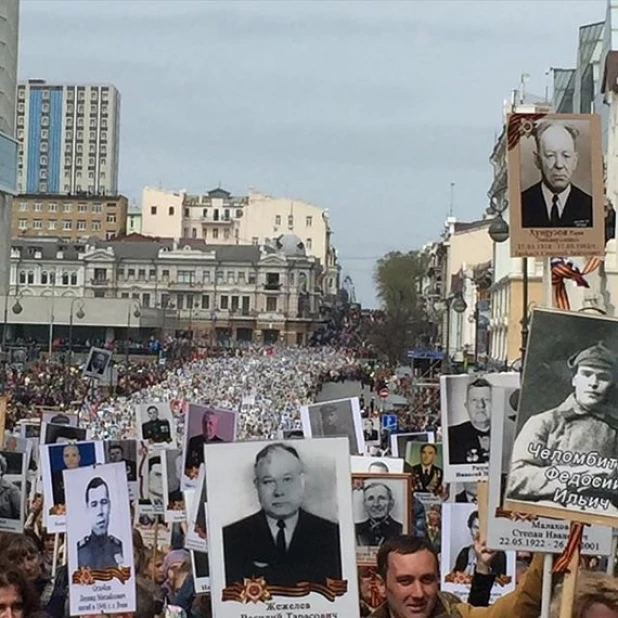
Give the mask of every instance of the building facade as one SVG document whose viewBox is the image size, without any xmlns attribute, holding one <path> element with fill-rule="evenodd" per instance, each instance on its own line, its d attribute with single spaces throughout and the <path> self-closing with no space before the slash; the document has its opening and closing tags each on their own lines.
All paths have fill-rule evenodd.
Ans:
<svg viewBox="0 0 618 618">
<path fill-rule="evenodd" d="M 7 303 L 9 310 L 18 298 L 23 310 L 18 314 L 7 310 L 8 324 L 19 327 L 54 322 L 62 332 L 71 319 L 69 308 L 73 298 L 84 304 L 86 316 L 74 327 L 106 326 L 105 338 L 123 338 L 137 329 L 147 328 L 159 332 L 186 331 L 215 343 L 250 342 L 306 344 L 319 320 L 319 294 L 315 288 L 323 270 L 318 260 L 299 247 L 299 239 L 292 236 L 284 238 L 281 248 L 253 245 L 209 245 L 200 240 L 155 239 L 136 235 L 120 240 L 74 243 L 54 238 L 13 240 L 11 261 L 11 288 Z M 139 317 L 134 316 L 135 307 L 139 309 Z"/>
<path fill-rule="evenodd" d="M 115 195 L 118 190 L 120 108 L 120 94 L 113 85 L 75 84 L 49 84 L 43 80 L 34 79 L 18 85 L 17 93 L 16 136 L 19 142 L 18 183 L 20 193 Z"/>
<path fill-rule="evenodd" d="M 76 240 L 94 237 L 101 239 L 109 239 L 127 234 L 127 217 L 128 199 L 123 196 L 112 196 L 35 194 L 18 195 L 13 201 L 12 224 L 12 232 L 13 238 L 21 237 L 56 236 L 66 239 Z"/>
</svg>

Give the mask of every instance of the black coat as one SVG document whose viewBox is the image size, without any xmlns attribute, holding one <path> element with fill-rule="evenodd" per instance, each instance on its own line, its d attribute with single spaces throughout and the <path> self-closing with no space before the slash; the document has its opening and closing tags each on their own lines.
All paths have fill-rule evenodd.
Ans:
<svg viewBox="0 0 618 618">
<path fill-rule="evenodd" d="M 199 468 L 202 463 L 204 463 L 204 444 L 209 443 L 221 443 L 225 441 L 216 435 L 207 440 L 203 435 L 199 434 L 198 435 L 191 437 L 188 442 L 185 463 L 185 469 Z"/>
<path fill-rule="evenodd" d="M 368 520 L 355 524 L 356 543 L 360 546 L 379 546 L 386 541 L 390 539 L 402 535 L 402 524 L 388 516 L 376 527 L 372 529 L 369 519 Z"/>
<path fill-rule="evenodd" d="M 571 190 L 560 220 L 559 228 L 590 228 L 593 224 L 593 212 L 592 197 L 574 185 L 571 185 Z M 532 228 L 547 228 L 552 227 L 546 204 L 542 194 L 541 181 L 521 193 L 521 203 L 522 225 L 523 229 Z"/>
<path fill-rule="evenodd" d="M 339 525 L 300 509 L 298 521 L 285 558 L 278 557 L 274 540 L 263 510 L 258 512 L 223 528 L 223 539 L 227 587 L 237 582 L 243 583 L 243 579 L 263 576 L 269 585 L 292 586 L 300 582 L 325 583 L 326 578 L 341 579 L 342 573 Z"/>
<path fill-rule="evenodd" d="M 491 562 L 491 566 L 492 574 L 498 577 L 506 575 L 507 564 L 506 555 L 503 551 L 497 551 Z M 464 572 L 467 566 L 470 546 L 465 546 L 458 554 L 453 568 L 453 572 Z"/>
<path fill-rule="evenodd" d="M 470 422 L 466 422 L 455 426 L 449 427 L 449 461 L 451 465 L 489 463 L 489 451 L 484 450 L 479 440 L 479 434 Z"/>
</svg>

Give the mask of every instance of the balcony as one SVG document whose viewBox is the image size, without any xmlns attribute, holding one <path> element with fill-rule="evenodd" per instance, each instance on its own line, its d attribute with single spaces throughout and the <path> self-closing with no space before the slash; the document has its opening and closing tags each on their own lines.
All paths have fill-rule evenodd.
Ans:
<svg viewBox="0 0 618 618">
<path fill-rule="evenodd" d="M 92 278 L 91 281 L 91 285 L 95 287 L 107 287 L 111 284 L 109 279 L 100 278 L 96 277 L 98 278 Z"/>
<path fill-rule="evenodd" d="M 268 282 L 264 284 L 264 289 L 270 291 L 279 291 L 282 287 L 281 283 L 277 282 Z"/>
</svg>

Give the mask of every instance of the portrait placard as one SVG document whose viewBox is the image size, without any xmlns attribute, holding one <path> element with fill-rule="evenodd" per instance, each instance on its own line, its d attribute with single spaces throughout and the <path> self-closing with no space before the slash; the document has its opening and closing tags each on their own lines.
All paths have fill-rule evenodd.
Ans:
<svg viewBox="0 0 618 618">
<path fill-rule="evenodd" d="M 358 397 L 328 401 L 301 407 L 301 418 L 305 437 L 347 437 L 350 448 L 350 455 L 363 455 L 365 451 L 365 443 L 363 429 L 363 423 Z"/>
<path fill-rule="evenodd" d="M 40 444 L 44 444 L 65 443 L 75 441 L 85 441 L 87 437 L 87 428 L 71 426 L 64 424 L 53 424 L 44 422 L 40 425 L 41 429 L 40 438 Z"/>
<path fill-rule="evenodd" d="M 385 474 L 395 473 L 399 474 L 403 473 L 403 460 L 399 458 L 391 457 L 352 456 L 350 459 L 352 473 L 362 473 Z"/>
<path fill-rule="evenodd" d="M 191 556 L 194 581 L 194 586 L 196 594 L 204 594 L 210 592 L 210 571 L 209 567 L 208 554 L 204 552 L 195 551 L 191 551 Z"/>
<path fill-rule="evenodd" d="M 492 411 L 492 399 L 491 395 L 493 387 L 518 388 L 520 379 L 519 373 L 508 372 L 477 375 L 443 375 L 440 382 L 443 453 L 445 466 L 444 479 L 448 482 L 476 481 L 486 479 L 488 474 L 490 446 L 490 434 Z"/>
<path fill-rule="evenodd" d="M 161 461 L 163 465 L 163 490 L 165 522 L 172 523 L 182 522 L 186 520 L 184 499 L 181 488 L 181 479 L 183 460 L 183 453 L 178 449 L 167 449 L 161 452 Z"/>
<path fill-rule="evenodd" d="M 218 618 L 239 618 L 248 611 L 248 602 L 252 613 L 263 613 L 274 600 L 294 598 L 294 607 L 308 614 L 336 613 L 341 616 L 358 615 L 358 598 L 349 460 L 349 442 L 347 438 L 310 439 L 285 442 L 250 441 L 223 445 L 209 444 L 205 446 L 206 483 L 209 500 L 207 514 L 209 553 L 212 559 L 210 579 L 214 612 Z"/>
<path fill-rule="evenodd" d="M 31 450 L 32 444 L 28 439 L 17 436 L 9 433 L 5 433 L 4 438 L 2 444 L 2 449 L 8 451 L 21 452 L 25 453 Z"/>
<path fill-rule="evenodd" d="M 160 551 L 171 545 L 172 524 L 167 524 L 161 515 L 151 515 L 143 513 L 139 514 L 136 508 L 135 515 L 135 520 L 134 527 L 140 532 L 143 541 L 146 547 L 153 549 L 156 540 L 157 547 Z"/>
<path fill-rule="evenodd" d="M 195 488 L 183 491 L 185 503 L 188 528 L 185 537 L 185 548 L 190 550 L 191 556 L 195 591 L 199 594 L 210 592 L 210 575 L 207 550 L 205 539 L 196 538 L 203 550 L 197 551 L 192 548 L 195 543 L 195 535 L 193 531 L 194 521 L 194 516 L 199 498 L 199 492 Z"/>
<path fill-rule="evenodd" d="M 70 615 L 114 614 L 134 612 L 136 608 L 136 590 L 129 497 L 126 481 L 126 466 L 121 463 L 64 470 L 64 480 L 67 490 L 67 535 Z"/>
<path fill-rule="evenodd" d="M 410 432 L 406 433 L 394 434 L 390 436 L 390 445 L 391 455 L 396 458 L 404 458 L 407 448 L 408 442 L 415 442 L 426 443 L 435 441 L 435 436 L 434 432 Z"/>
<path fill-rule="evenodd" d="M 27 472 L 28 458 L 26 453 L 9 450 L 0 450 L 0 494 L 2 498 L 0 502 L 0 531 L 19 533 L 23 532 L 25 516 L 27 489 Z"/>
<path fill-rule="evenodd" d="M 149 402 L 136 405 L 136 420 L 139 439 L 147 443 L 150 448 L 159 449 L 168 448 L 174 445 L 175 433 L 175 425 L 169 402 Z"/>
<path fill-rule="evenodd" d="M 163 459 L 161 450 L 149 450 L 146 442 L 138 442 L 138 491 L 139 499 L 137 511 L 141 514 L 148 515 L 156 515 L 164 513 Z"/>
<path fill-rule="evenodd" d="M 618 522 L 618 396 L 616 387 L 618 372 L 618 320 L 595 315 L 535 309 L 532 318 L 516 424 L 516 430 L 504 506 L 509 511 L 616 527 Z"/>
<path fill-rule="evenodd" d="M 515 257 L 597 256 L 604 255 L 604 183 L 600 116 L 592 114 L 515 114 L 509 116 L 506 128 L 511 255 Z"/>
<path fill-rule="evenodd" d="M 487 545 L 489 549 L 538 552 L 543 553 L 562 553 L 565 548 L 569 534 L 569 522 L 533 516 L 522 516 L 500 508 L 506 487 L 506 479 L 510 465 L 513 439 L 515 433 L 516 401 L 517 392 L 513 389 L 495 388 L 492 393 L 493 404 L 490 462 L 488 489 Z M 585 555 L 609 555 L 611 551 L 612 527 L 592 525 L 584 528 L 580 552 Z"/>
<path fill-rule="evenodd" d="M 198 476 L 198 480 L 197 487 L 193 490 L 185 490 L 185 505 L 187 516 L 187 530 L 185 536 L 185 549 L 207 553 L 208 549 L 206 523 L 206 497 L 205 474 L 204 466 L 202 466 Z M 187 495 L 190 491 L 194 493 L 187 503 Z"/>
<path fill-rule="evenodd" d="M 102 380 L 111 361 L 112 357 L 112 351 L 102 348 L 91 347 L 82 375 L 93 380 Z"/>
<path fill-rule="evenodd" d="M 442 526 L 440 564 L 441 590 L 455 594 L 460 598 L 467 598 L 478 559 L 474 547 L 474 539 L 479 533 L 479 518 L 477 506 L 473 504 L 463 504 L 443 503 L 442 508 Z M 501 596 L 515 590 L 515 552 L 496 551 L 491 560 L 490 567 L 496 578 L 490 594 L 490 603 L 494 602 Z"/>
<path fill-rule="evenodd" d="M 411 534 L 410 523 L 411 478 L 409 474 L 365 474 L 352 474 L 352 504 L 355 526 L 356 554 L 357 565 L 375 566 L 378 549 L 383 543 L 402 534 Z"/>
<path fill-rule="evenodd" d="M 46 444 L 40 446 L 40 464 L 44 502 L 43 507 L 44 523 L 49 533 L 66 532 L 66 491 L 64 471 L 101 464 L 104 462 L 103 443 L 99 441 Z"/>
<path fill-rule="evenodd" d="M 404 460 L 405 470 L 411 474 L 412 482 L 412 490 L 417 494 L 419 493 L 437 495 L 442 493 L 444 479 L 442 443 L 423 443 L 409 441 L 406 446 L 406 451 Z"/>
<path fill-rule="evenodd" d="M 76 413 L 53 410 L 44 410 L 41 411 L 41 422 L 57 425 L 65 425 L 73 427 L 78 427 L 78 417 Z"/>
<path fill-rule="evenodd" d="M 127 471 L 127 478 L 130 501 L 137 500 L 139 496 L 137 471 L 138 445 L 138 440 L 109 440 L 104 442 L 105 463 L 124 463 Z"/>
<path fill-rule="evenodd" d="M 185 417 L 183 443 L 183 451 L 185 455 L 181 483 L 182 489 L 195 488 L 199 472 L 203 465 L 204 443 L 222 443 L 233 442 L 236 438 L 238 413 L 235 411 L 217 408 L 210 406 L 192 403 L 188 403 Z"/>
</svg>

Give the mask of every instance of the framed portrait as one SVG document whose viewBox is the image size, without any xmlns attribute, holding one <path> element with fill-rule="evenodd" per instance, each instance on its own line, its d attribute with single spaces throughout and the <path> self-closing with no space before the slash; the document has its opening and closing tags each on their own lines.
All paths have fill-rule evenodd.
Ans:
<svg viewBox="0 0 618 618">
<path fill-rule="evenodd" d="M 138 442 L 138 506 L 137 510 L 139 514 L 152 515 L 164 514 L 163 450 L 150 450 L 145 442 Z"/>
<path fill-rule="evenodd" d="M 410 442 L 418 442 L 423 443 L 435 441 L 435 434 L 432 432 L 409 432 L 407 433 L 394 434 L 390 436 L 390 448 L 392 456 L 398 458 L 404 458 L 407 450 L 407 444 Z"/>
<path fill-rule="evenodd" d="M 508 179 L 511 255 L 515 257 L 590 256 L 603 255 L 605 243 L 604 228 L 604 208 L 605 204 L 600 116 L 592 114 L 511 114 L 507 121 Z"/>
<path fill-rule="evenodd" d="M 195 590 L 196 594 L 204 594 L 210 592 L 210 570 L 209 566 L 208 553 L 196 551 L 191 551 L 191 556 Z"/>
<path fill-rule="evenodd" d="M 41 422 L 50 424 L 77 427 L 78 425 L 78 415 L 74 413 L 55 410 L 41 410 Z"/>
<path fill-rule="evenodd" d="M 204 456 L 204 443 L 224 443 L 233 442 L 236 438 L 238 413 L 233 411 L 200 404 L 188 403 L 185 417 L 183 443 L 183 449 L 185 456 L 182 474 L 182 489 L 195 488 L 200 468 L 203 466 Z"/>
<path fill-rule="evenodd" d="M 147 443 L 150 448 L 168 448 L 173 445 L 175 434 L 175 425 L 170 406 L 168 402 L 151 402 L 136 405 L 136 420 L 139 439 Z"/>
<path fill-rule="evenodd" d="M 353 509 L 357 565 L 375 565 L 378 550 L 383 543 L 402 534 L 411 534 L 410 522 L 411 504 L 411 480 L 409 474 L 364 474 L 352 474 L 352 505 Z"/>
<path fill-rule="evenodd" d="M 490 463 L 488 487 L 487 546 L 491 549 L 538 552 L 543 553 L 562 553 L 565 548 L 569 534 L 569 522 L 533 516 L 524 516 L 502 509 L 507 477 L 510 465 L 517 407 L 517 391 L 512 389 L 497 388 L 492 391 L 492 398 L 503 399 L 493 405 Z M 583 538 L 580 550 L 583 555 L 607 555 L 611 554 L 612 527 L 592 525 L 584 527 Z"/>
<path fill-rule="evenodd" d="M 87 438 L 87 428 L 71 426 L 64 424 L 41 423 L 41 434 L 40 443 L 44 444 L 65 443 L 75 441 L 85 441 Z"/>
<path fill-rule="evenodd" d="M 488 474 L 490 447 L 490 435 L 492 412 L 492 399 L 491 394 L 494 387 L 518 388 L 520 379 L 519 372 L 441 376 L 441 411 L 443 435 L 444 480 L 450 482 L 475 481 L 485 479 Z"/>
<path fill-rule="evenodd" d="M 27 491 L 27 475 L 28 458 L 26 453 L 12 450 L 0 450 L 0 494 L 3 498 L 0 502 L 0 531 L 7 532 L 22 533 L 24 526 Z"/>
<path fill-rule="evenodd" d="M 181 480 L 183 460 L 183 453 L 178 449 L 167 449 L 161 452 L 161 458 L 163 478 L 163 500 L 165 519 L 168 523 L 174 523 L 186 521 L 184 498 L 181 487 Z"/>
<path fill-rule="evenodd" d="M 45 444 L 40 446 L 40 463 L 44 501 L 43 512 L 45 525 L 49 533 L 66 532 L 66 491 L 64 471 L 101 464 L 104 462 L 103 443 L 99 441 L 87 441 L 85 442 Z"/>
<path fill-rule="evenodd" d="M 209 444 L 205 445 L 206 483 L 209 500 L 207 512 L 208 544 L 211 561 L 210 583 L 215 615 L 219 618 L 239 618 L 246 613 L 246 600 L 250 599 L 255 612 L 265 611 L 268 604 L 281 597 L 294 597 L 309 614 L 335 613 L 346 616 L 358 614 L 358 599 L 349 467 L 349 442 L 347 438 L 317 438 L 310 440 L 294 440 L 286 442 L 252 441 L 223 445 Z M 233 483 L 235 491 L 228 490 Z"/>
<path fill-rule="evenodd" d="M 361 610 L 361 616 L 367 616 L 380 607 L 386 600 L 382 585 L 378 578 L 377 567 L 373 566 L 358 566 L 358 582 Z"/>
<path fill-rule="evenodd" d="M 399 458 L 390 457 L 351 456 L 350 460 L 352 473 L 369 473 L 378 474 L 403 473 L 403 460 Z"/>
<path fill-rule="evenodd" d="M 440 574 L 441 578 L 440 589 L 446 592 L 450 592 L 461 598 L 467 598 L 477 562 L 477 555 L 474 548 L 474 538 L 479 534 L 479 517 L 477 505 L 471 504 L 463 504 L 443 503 L 442 508 L 442 523 L 440 566 Z M 491 604 L 501 596 L 515 589 L 515 553 L 497 550 L 492 560 L 490 567 L 497 577 L 491 591 Z"/>
<path fill-rule="evenodd" d="M 185 490 L 185 503 L 187 518 L 187 530 L 185 536 L 185 548 L 189 550 L 204 552 L 208 551 L 206 520 L 206 497 L 205 470 L 203 465 L 199 474 L 196 488 L 191 490 Z"/>
<path fill-rule="evenodd" d="M 594 524 L 617 526 L 618 512 L 618 422 L 614 421 L 618 404 L 617 384 L 618 320 L 589 314 L 536 309 L 533 313 L 523 376 L 504 506 L 510 511 Z"/>
<path fill-rule="evenodd" d="M 82 376 L 94 380 L 102 380 L 111 361 L 112 357 L 112 351 L 102 348 L 91 347 L 83 372 Z"/>
<path fill-rule="evenodd" d="M 15 434 L 5 433 L 2 443 L 2 450 L 10 451 L 15 452 L 27 452 L 32 448 L 32 444 L 25 438 L 14 435 Z"/>
<path fill-rule="evenodd" d="M 304 435 L 309 438 L 314 437 L 348 437 L 351 455 L 362 455 L 365 451 L 365 443 L 363 431 L 363 425 L 358 398 L 350 398 L 323 402 L 301 407 L 301 417 Z"/>
<path fill-rule="evenodd" d="M 129 491 L 129 496 L 131 501 L 138 499 L 138 477 L 137 472 L 138 444 L 138 440 L 106 440 L 104 444 L 105 463 L 124 463 L 127 473 L 127 479 Z"/>
<path fill-rule="evenodd" d="M 42 428 L 40 419 L 26 419 L 19 422 L 20 433 L 21 437 L 28 439 L 34 438 L 39 439 L 41 436 L 41 432 Z"/>
<path fill-rule="evenodd" d="M 127 613 L 136 611 L 136 589 L 129 496 L 126 481 L 126 468 L 123 462 L 65 470 L 63 474 L 67 492 L 67 537 L 69 584 L 69 601 L 71 615 Z"/>
<path fill-rule="evenodd" d="M 419 493 L 436 495 L 441 493 L 444 485 L 444 476 L 442 450 L 442 443 L 424 443 L 411 441 L 406 444 L 406 450 L 404 459 L 405 465 L 405 471 L 411 474 L 412 486 L 412 490 L 417 494 Z"/>
</svg>

